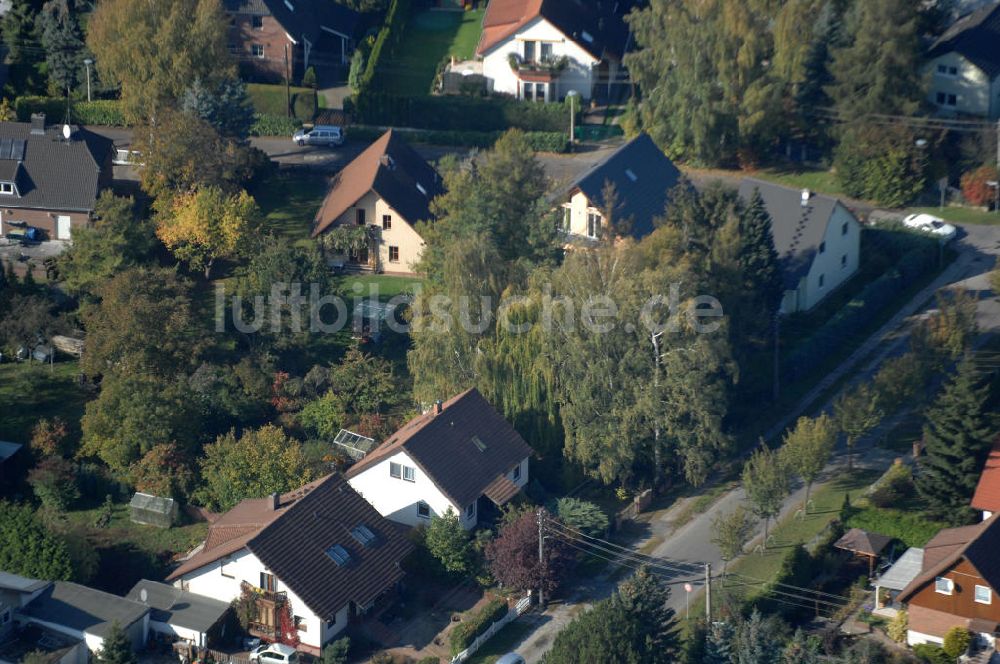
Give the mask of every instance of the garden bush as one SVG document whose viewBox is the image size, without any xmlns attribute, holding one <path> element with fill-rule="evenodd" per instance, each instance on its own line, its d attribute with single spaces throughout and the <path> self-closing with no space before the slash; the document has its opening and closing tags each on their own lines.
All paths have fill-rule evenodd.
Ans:
<svg viewBox="0 0 1000 664">
<path fill-rule="evenodd" d="M 297 118 L 291 118 L 283 116 L 267 115 L 257 113 L 254 116 L 254 122 L 250 129 L 250 134 L 254 136 L 291 136 L 298 128 L 302 126 L 302 122 Z"/>
<path fill-rule="evenodd" d="M 873 505 L 880 508 L 891 507 L 902 504 L 913 496 L 915 489 L 913 484 L 912 473 L 908 466 L 901 463 L 896 463 L 882 477 L 870 495 L 870 500 Z"/>
<path fill-rule="evenodd" d="M 851 515 L 845 521 L 845 526 L 852 528 L 856 527 L 872 532 L 876 532 L 900 540 L 908 547 L 921 547 L 941 529 L 948 525 L 930 519 L 918 513 L 898 509 L 869 506 L 861 508 L 853 509 Z"/>
<path fill-rule="evenodd" d="M 477 637 L 483 633 L 494 623 L 506 615 L 509 609 L 505 600 L 496 598 L 489 602 L 475 615 L 455 626 L 449 634 L 451 653 L 453 657 L 468 648 Z"/>
<path fill-rule="evenodd" d="M 998 169 L 987 164 L 976 169 L 963 174 L 961 178 L 961 187 L 962 195 L 968 203 L 978 206 L 991 206 L 995 200 L 995 190 L 986 183 L 998 180 Z"/>
<path fill-rule="evenodd" d="M 410 142 L 420 142 L 438 145 L 485 148 L 491 147 L 502 134 L 502 132 L 457 131 L 442 130 L 394 129 L 394 132 Z M 545 132 L 525 132 L 526 139 L 534 150 L 564 152 L 569 147 L 565 135 L 558 135 L 560 140 L 556 141 L 554 136 Z M 386 128 L 360 125 L 348 127 L 347 132 L 349 139 L 364 141 L 375 140 L 385 132 Z"/>
<path fill-rule="evenodd" d="M 971 634 L 967 629 L 957 626 L 950 629 L 946 634 L 944 638 L 943 647 L 944 652 L 954 660 L 966 653 L 971 642 Z"/>
<path fill-rule="evenodd" d="M 955 658 L 950 658 L 939 645 L 928 643 L 924 643 L 913 647 L 914 654 L 923 662 L 927 664 L 954 664 Z"/>
<path fill-rule="evenodd" d="M 915 137 L 910 129 L 902 126 L 889 127 L 879 126 L 856 126 L 845 130 L 835 152 L 835 167 L 839 181 L 848 195 L 872 200 L 886 206 L 901 207 L 917 196 L 924 189 L 926 161 L 923 151 L 915 145 Z"/>
<path fill-rule="evenodd" d="M 304 122 L 310 122 L 314 119 L 317 109 L 317 96 L 315 92 L 310 90 L 308 93 L 302 92 L 295 95 L 293 99 L 293 115 L 300 120 Z"/>
<path fill-rule="evenodd" d="M 521 101 L 508 97 L 434 96 L 402 96 L 368 91 L 358 93 L 349 105 L 354 117 L 364 124 L 410 127 L 424 129 L 441 129 L 465 131 L 502 131 L 512 127 L 527 131 L 554 132 L 569 131 L 569 107 L 563 103 L 540 104 Z"/>
<path fill-rule="evenodd" d="M 904 610 L 899 610 L 896 615 L 889 623 L 886 627 L 886 633 L 892 640 L 898 643 L 905 643 L 908 633 L 908 613 Z"/>
</svg>

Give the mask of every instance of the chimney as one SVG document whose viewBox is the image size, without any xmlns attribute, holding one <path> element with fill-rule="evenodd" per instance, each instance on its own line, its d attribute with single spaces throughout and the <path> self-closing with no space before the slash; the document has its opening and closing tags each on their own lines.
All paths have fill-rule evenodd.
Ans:
<svg viewBox="0 0 1000 664">
<path fill-rule="evenodd" d="M 31 116 L 31 124 L 30 135 L 44 135 L 45 131 L 45 113 L 33 113 Z"/>
<path fill-rule="evenodd" d="M 279 506 L 279 493 L 271 493 L 269 497 L 271 511 L 276 511 Z"/>
<path fill-rule="evenodd" d="M 443 403 L 441 400 L 437 400 L 434 405 L 434 414 L 437 415 L 441 413 L 443 409 Z"/>
<path fill-rule="evenodd" d="M 802 207 L 808 206 L 809 200 L 811 196 L 811 193 L 809 189 L 802 189 L 801 194 L 801 203 Z"/>
</svg>

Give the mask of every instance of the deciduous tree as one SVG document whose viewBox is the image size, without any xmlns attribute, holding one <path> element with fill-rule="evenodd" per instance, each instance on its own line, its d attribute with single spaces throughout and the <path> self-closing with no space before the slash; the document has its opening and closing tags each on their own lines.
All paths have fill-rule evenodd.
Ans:
<svg viewBox="0 0 1000 664">
<path fill-rule="evenodd" d="M 260 211 L 252 196 L 244 191 L 230 195 L 217 186 L 201 188 L 190 193 L 177 195 L 174 199 L 170 213 L 161 215 L 158 222 L 157 235 L 178 259 L 185 262 L 194 270 L 202 270 L 206 280 L 210 277 L 212 267 L 216 260 L 238 256 L 247 248 L 250 238 L 260 220 Z"/>
<path fill-rule="evenodd" d="M 742 473 L 742 483 L 753 512 L 765 522 L 763 543 L 766 548 L 769 521 L 779 513 L 784 499 L 789 491 L 788 471 L 778 454 L 762 443 L 744 465 Z"/>
<path fill-rule="evenodd" d="M 712 521 L 712 530 L 714 534 L 712 541 L 719 549 L 724 565 L 723 574 L 729 562 L 741 555 L 746 544 L 749 540 L 753 533 L 755 523 L 751 516 L 743 507 L 740 506 L 728 514 L 718 514 Z"/>
<path fill-rule="evenodd" d="M 972 515 L 969 504 L 985 459 L 996 433 L 996 422 L 988 406 L 989 388 L 984 385 L 974 359 L 967 355 L 959 364 L 956 372 L 927 411 L 924 432 L 925 454 L 919 458 L 919 473 L 915 473 L 915 483 L 919 494 L 926 502 L 930 513 L 953 524 L 958 525 L 968 522 Z"/>
<path fill-rule="evenodd" d="M 243 499 L 264 497 L 272 493 L 285 493 L 313 479 L 299 443 L 288 437 L 276 426 L 266 425 L 257 430 L 245 430 L 238 438 L 233 430 L 205 447 L 200 463 L 203 485 L 195 494 L 198 500 L 211 509 L 222 511 L 230 509 Z"/>
<path fill-rule="evenodd" d="M 194 473 L 189 459 L 176 443 L 162 443 L 153 447 L 137 462 L 130 467 L 130 479 L 138 491 L 153 495 L 181 500 L 188 496 L 194 485 Z"/>
<path fill-rule="evenodd" d="M 446 571 L 458 575 L 467 575 L 471 570 L 471 560 L 472 552 L 469 532 L 462 526 L 458 515 L 450 508 L 441 516 L 433 516 L 427 530 L 425 542 L 430 553 L 439 560 Z"/>
<path fill-rule="evenodd" d="M 21 346 L 31 350 L 38 344 L 46 342 L 61 328 L 60 322 L 53 313 L 54 306 L 52 301 L 38 295 L 14 293 L 8 301 L 5 314 L 0 321 L 0 342 L 12 356 Z"/>
<path fill-rule="evenodd" d="M 548 538 L 545 542 L 543 561 L 539 562 L 538 549 L 539 530 L 535 512 L 525 511 L 514 520 L 501 527 L 496 537 L 486 545 L 485 554 L 492 576 L 506 587 L 521 591 L 543 588 L 547 595 L 556 590 L 569 569 L 571 557 L 567 546 L 557 537 Z"/>
<path fill-rule="evenodd" d="M 64 456 L 70 452 L 67 439 L 69 432 L 66 422 L 57 415 L 51 419 L 45 418 L 39 419 L 33 427 L 29 445 L 29 449 L 36 458 L 42 458 Z"/>
<path fill-rule="evenodd" d="M 816 418 L 800 417 L 794 428 L 786 432 L 781 454 L 784 464 L 804 482 L 806 490 L 804 509 L 808 513 L 808 504 L 812 485 L 828 462 L 836 442 L 837 432 L 836 426 L 831 418 L 825 413 Z"/>
<path fill-rule="evenodd" d="M 848 450 L 848 470 L 853 470 L 853 448 L 858 441 L 877 427 L 882 420 L 884 413 L 879 402 L 878 395 L 869 383 L 864 383 L 854 388 L 843 392 L 834 404 L 834 411 L 833 420 L 838 430 L 845 436 L 845 440 Z"/>
</svg>

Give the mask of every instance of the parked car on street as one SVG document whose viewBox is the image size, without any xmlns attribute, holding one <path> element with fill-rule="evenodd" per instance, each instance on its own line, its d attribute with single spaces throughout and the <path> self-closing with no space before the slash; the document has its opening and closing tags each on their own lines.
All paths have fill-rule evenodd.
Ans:
<svg viewBox="0 0 1000 664">
<path fill-rule="evenodd" d="M 952 225 L 947 223 L 942 219 L 932 215 L 924 213 L 907 215 L 903 220 L 903 224 L 908 228 L 925 232 L 932 234 L 938 237 L 942 244 L 946 243 L 954 239 L 957 234 L 957 229 Z"/>
<path fill-rule="evenodd" d="M 293 136 L 293 140 L 298 146 L 308 145 L 331 146 L 338 146 L 343 144 L 345 140 L 344 131 L 342 127 L 331 125 L 317 125 L 310 129 L 301 128 L 296 131 Z"/>
<path fill-rule="evenodd" d="M 295 664 L 301 661 L 297 652 L 293 647 L 284 644 L 276 643 L 271 644 L 263 644 L 259 646 L 250 653 L 249 658 L 250 662 L 254 664 L 271 664 L 282 663 Z"/>
</svg>

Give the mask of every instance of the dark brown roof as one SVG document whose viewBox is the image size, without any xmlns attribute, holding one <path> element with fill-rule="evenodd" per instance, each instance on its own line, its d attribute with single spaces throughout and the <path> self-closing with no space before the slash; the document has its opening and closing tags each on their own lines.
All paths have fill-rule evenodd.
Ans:
<svg viewBox="0 0 1000 664">
<path fill-rule="evenodd" d="M 413 548 L 399 527 L 387 521 L 340 476 L 330 475 L 248 543 L 247 547 L 318 616 L 329 620 L 350 601 L 364 606 L 392 587 L 404 576 L 399 563 Z M 350 557 L 348 562 L 341 566 L 325 552 L 335 545 L 342 547 Z M 366 545 L 351 532 L 360 526 L 375 537 Z"/>
<path fill-rule="evenodd" d="M 988 456 L 981 473 L 971 504 L 973 509 L 994 512 L 1000 511 L 1000 438 L 998 438 Z"/>
<path fill-rule="evenodd" d="M 899 594 L 899 601 L 906 602 L 919 590 L 963 559 L 967 560 L 989 584 L 995 591 L 1000 588 L 1000 557 L 996 553 L 1000 548 L 1000 513 L 978 524 L 956 528 L 944 529 L 928 542 L 924 549 L 924 557 L 921 573 Z"/>
<path fill-rule="evenodd" d="M 482 56 L 539 17 L 544 18 L 566 36 L 598 60 L 609 54 L 621 58 L 629 34 L 621 15 L 628 10 L 630 3 L 610 0 L 490 0 L 483 21 L 483 28 L 476 54 Z"/>
<path fill-rule="evenodd" d="M 892 538 L 887 536 L 868 532 L 859 528 L 853 528 L 842 536 L 834 545 L 835 548 L 859 554 L 876 556 L 891 542 Z"/>
<path fill-rule="evenodd" d="M 353 477 L 402 450 L 424 471 L 441 491 L 457 506 L 464 507 L 490 490 L 494 495 L 488 497 L 502 505 L 514 495 L 500 479 L 533 451 L 517 432 L 476 389 L 472 388 L 445 402 L 439 415 L 432 410 L 411 420 L 380 446 L 349 469 L 346 476 Z M 483 445 L 474 443 L 476 437 Z"/>
<path fill-rule="evenodd" d="M 398 213 L 410 224 L 431 219 L 430 201 L 444 191 L 440 177 L 436 171 L 400 137 L 390 129 L 344 168 L 335 178 L 321 208 L 315 218 L 312 236 L 316 237 L 325 231 L 344 213 L 369 191 L 373 191 Z"/>
</svg>

